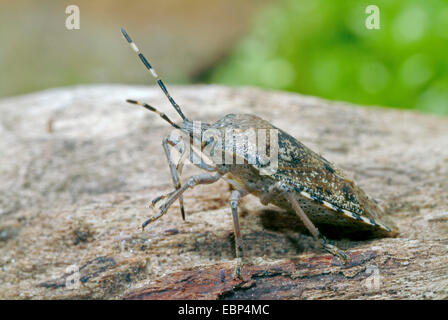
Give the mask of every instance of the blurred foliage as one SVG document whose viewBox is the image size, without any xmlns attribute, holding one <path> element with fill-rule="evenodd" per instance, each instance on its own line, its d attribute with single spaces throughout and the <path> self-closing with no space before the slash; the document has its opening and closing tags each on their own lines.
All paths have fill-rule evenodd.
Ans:
<svg viewBox="0 0 448 320">
<path fill-rule="evenodd" d="M 362 104 L 372 104 L 425 111 L 440 114 L 448 114 L 448 0 L 398 0 L 354 1 L 315 0 L 311 1 L 282 0 L 261 11 L 255 22 L 254 30 L 239 45 L 226 62 L 216 68 L 208 77 L 207 81 L 238 85 L 254 85 L 262 87 L 292 91 Z M 376 4 L 380 10 L 380 29 L 367 29 L 365 25 L 367 17 L 366 6 Z"/>
</svg>

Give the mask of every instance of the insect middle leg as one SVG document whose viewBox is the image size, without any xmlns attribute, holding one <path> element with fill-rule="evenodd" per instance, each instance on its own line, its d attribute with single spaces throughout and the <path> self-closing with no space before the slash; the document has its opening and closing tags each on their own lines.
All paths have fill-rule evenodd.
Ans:
<svg viewBox="0 0 448 320">
<path fill-rule="evenodd" d="M 211 175 L 207 173 L 204 173 L 193 176 L 189 178 L 185 185 L 183 185 L 180 189 L 176 189 L 170 192 L 168 198 L 160 207 L 159 212 L 147 220 L 142 224 L 143 230 L 148 224 L 153 222 L 158 219 L 165 214 L 168 209 L 172 204 L 175 201 L 187 190 L 199 184 L 210 184 L 218 180 L 222 177 L 219 173 L 215 175 Z"/>
<path fill-rule="evenodd" d="M 235 248 L 237 260 L 237 264 L 234 273 L 235 278 L 241 279 L 241 270 L 243 263 L 243 245 L 242 240 L 239 223 L 238 210 L 238 205 L 241 198 L 248 194 L 246 191 L 234 190 L 231 195 L 230 200 L 230 204 L 232 212 L 233 220 L 234 224 L 235 244 Z"/>
</svg>

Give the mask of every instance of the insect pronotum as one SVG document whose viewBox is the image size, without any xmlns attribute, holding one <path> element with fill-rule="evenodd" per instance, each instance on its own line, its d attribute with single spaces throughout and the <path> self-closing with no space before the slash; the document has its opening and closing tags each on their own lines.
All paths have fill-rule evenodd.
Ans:
<svg viewBox="0 0 448 320">
<path fill-rule="evenodd" d="M 212 124 L 202 123 L 198 127 L 196 123 L 185 116 L 179 106 L 171 96 L 163 82 L 124 29 L 122 27 L 121 32 L 129 44 L 152 75 L 182 120 L 176 123 L 151 105 L 134 100 L 126 100 L 130 103 L 136 104 L 156 113 L 173 127 L 179 130 L 189 138 L 189 148 L 170 136 L 163 137 L 163 146 L 168 162 L 174 186 L 173 190 L 152 200 L 152 206 L 163 200 L 158 212 L 143 223 L 142 229 L 165 214 L 174 201 L 179 200 L 182 218 L 185 219 L 183 200 L 183 192 L 200 184 L 211 184 L 222 178 L 234 187 L 229 200 L 233 218 L 237 261 L 234 276 L 240 278 L 243 261 L 243 246 L 238 217 L 238 205 L 241 198 L 249 194 L 256 195 L 264 205 L 271 203 L 290 212 L 295 212 L 309 232 L 321 244 L 324 249 L 345 262 L 349 257 L 341 250 L 332 244 L 319 232 L 318 228 L 329 231 L 337 229 L 350 236 L 383 237 L 392 237 L 398 235 L 398 230 L 383 212 L 376 202 L 369 197 L 352 181 L 344 176 L 343 172 L 328 161 L 285 132 L 259 117 L 251 114 L 229 114 Z M 270 136 L 276 135 L 277 139 L 266 141 L 265 149 L 277 155 L 275 170 L 266 173 L 266 158 L 258 152 L 258 146 L 253 145 L 255 140 L 246 144 L 236 143 L 239 133 L 248 132 L 268 132 Z M 186 156 L 195 165 L 206 172 L 190 177 L 183 186 L 179 179 Z M 176 165 L 169 150 L 173 147 L 178 149 L 182 156 Z M 204 161 L 203 158 L 223 160 L 217 154 L 236 161 Z M 222 137 L 226 137 L 226 141 L 233 141 L 230 148 L 218 142 Z M 257 150 L 252 156 L 248 150 Z"/>
</svg>

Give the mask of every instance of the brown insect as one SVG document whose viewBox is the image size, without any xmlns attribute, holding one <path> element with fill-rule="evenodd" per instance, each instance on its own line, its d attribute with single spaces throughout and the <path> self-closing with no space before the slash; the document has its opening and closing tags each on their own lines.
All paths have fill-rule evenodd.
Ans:
<svg viewBox="0 0 448 320">
<path fill-rule="evenodd" d="M 237 262 L 234 276 L 241 277 L 243 247 L 238 217 L 238 205 L 241 198 L 248 194 L 256 195 L 264 205 L 271 203 L 290 212 L 295 212 L 315 239 L 319 241 L 325 250 L 345 261 L 349 258 L 346 254 L 328 241 L 318 230 L 316 226 L 324 230 L 338 229 L 348 236 L 383 237 L 393 237 L 398 235 L 398 229 L 387 217 L 379 206 L 337 168 L 328 161 L 285 132 L 257 116 L 248 114 L 230 114 L 212 124 L 197 123 L 187 119 L 167 90 L 162 81 L 124 29 L 121 30 L 125 38 L 147 68 L 156 79 L 158 84 L 182 119 L 181 123 L 174 123 L 167 116 L 148 104 L 128 99 L 129 103 L 138 104 L 158 114 L 173 127 L 181 131 L 189 137 L 189 151 L 180 140 L 167 136 L 163 140 L 163 145 L 168 161 L 174 185 L 174 190 L 153 200 L 152 206 L 163 199 L 167 199 L 159 208 L 159 212 L 143 223 L 142 228 L 164 215 L 174 201 L 179 200 L 182 216 L 185 220 L 182 194 L 188 189 L 200 184 L 210 184 L 222 178 L 234 187 L 230 199 L 230 204 L 233 216 Z M 183 186 L 179 178 L 186 155 L 191 162 L 208 173 L 199 174 L 189 178 Z M 264 149 L 277 157 L 267 157 L 264 152 L 259 152 L 259 145 L 249 137 L 261 132 L 267 135 Z M 170 146 L 177 148 L 182 155 L 177 166 L 171 157 Z M 222 144 L 223 136 L 228 143 Z M 241 134 L 245 135 L 246 139 L 241 140 Z M 222 162 L 223 158 L 233 160 Z M 210 161 L 203 161 L 204 157 Z"/>
</svg>

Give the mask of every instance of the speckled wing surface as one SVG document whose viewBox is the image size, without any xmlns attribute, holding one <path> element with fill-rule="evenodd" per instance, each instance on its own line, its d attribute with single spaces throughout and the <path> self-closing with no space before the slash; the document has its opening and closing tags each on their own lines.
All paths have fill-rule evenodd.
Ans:
<svg viewBox="0 0 448 320">
<path fill-rule="evenodd" d="M 234 128 L 244 130 L 253 129 L 278 129 L 278 169 L 270 176 L 275 181 L 281 181 L 293 188 L 296 193 L 309 200 L 309 205 L 315 207 L 316 203 L 321 207 L 320 211 L 327 211 L 326 218 L 335 221 L 328 221 L 328 224 L 333 224 L 339 220 L 348 225 L 358 226 L 373 232 L 375 236 L 394 236 L 398 233 L 395 226 L 388 218 L 376 202 L 371 198 L 351 180 L 345 177 L 343 172 L 325 159 L 282 130 L 257 116 L 248 114 L 238 116 L 231 114 L 219 121 L 223 127 L 231 123 Z M 282 200 L 273 201 L 273 203 L 286 209 L 290 209 Z M 258 159 L 254 165 L 258 170 L 264 167 Z M 247 159 L 247 150 L 240 150 L 235 150 Z M 269 150 L 269 138 L 267 138 L 268 148 Z M 303 202 L 308 209 L 308 203 Z"/>
</svg>

